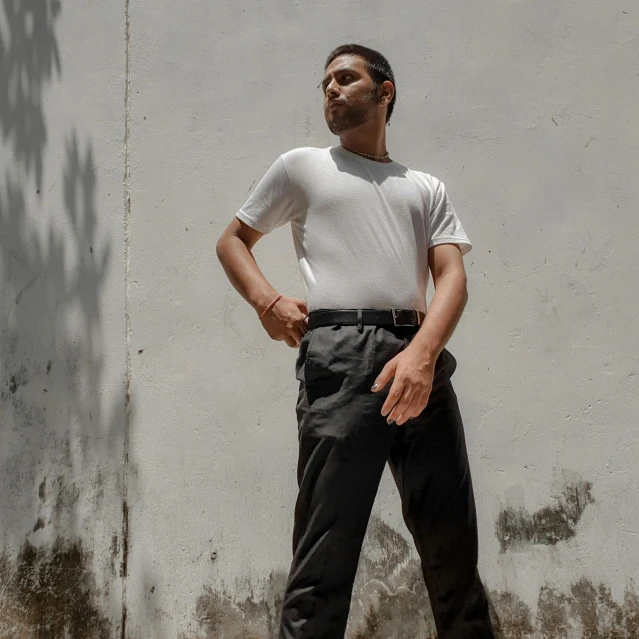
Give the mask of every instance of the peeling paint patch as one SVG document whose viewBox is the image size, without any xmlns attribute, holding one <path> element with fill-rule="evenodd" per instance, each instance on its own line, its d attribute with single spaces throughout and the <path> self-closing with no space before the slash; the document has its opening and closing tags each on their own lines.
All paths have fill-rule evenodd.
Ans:
<svg viewBox="0 0 639 639">
<path fill-rule="evenodd" d="M 524 508 L 507 507 L 500 512 L 496 522 L 496 533 L 502 553 L 511 548 L 520 548 L 530 544 L 538 544 L 553 545 L 561 541 L 569 539 L 575 535 L 575 528 L 587 505 L 595 503 L 591 493 L 592 483 L 581 479 L 575 478 L 566 483 L 555 503 L 551 506 L 546 506 L 531 514 Z"/>
<path fill-rule="evenodd" d="M 203 594 L 198 598 L 196 607 L 197 631 L 193 634 L 182 634 L 180 639 L 277 639 L 279 630 L 279 621 L 287 574 L 281 571 L 271 573 L 266 582 L 258 585 L 249 584 L 249 596 L 239 600 L 226 589 L 215 589 L 209 586 L 205 587 Z"/>
<path fill-rule="evenodd" d="M 569 614 L 567 606 L 567 598 L 563 593 L 559 593 L 547 586 L 543 586 L 540 592 L 538 602 L 537 625 L 542 635 L 548 639 L 558 639 L 566 637 L 569 626 L 568 618 Z"/>
<path fill-rule="evenodd" d="M 587 579 L 583 578 L 571 585 L 569 592 L 561 592 L 549 585 L 543 586 L 540 591 L 537 604 L 537 616 L 533 619 L 529 607 L 514 594 L 507 592 L 491 592 L 490 596 L 496 637 L 500 639 L 637 639 L 639 635 L 639 599 L 633 587 L 628 586 L 622 603 L 618 603 L 613 599 L 609 588 L 602 584 L 596 586 Z"/>
<path fill-rule="evenodd" d="M 348 627 L 346 635 L 349 639 L 398 639 L 418 637 L 428 639 L 435 636 L 435 626 L 429 599 L 422 575 L 420 561 L 411 550 L 411 543 L 375 514 L 371 519 L 362 551 L 354 588 Z"/>
<path fill-rule="evenodd" d="M 499 638 L 510 639 L 525 639 L 531 636 L 533 630 L 531 610 L 525 603 L 514 594 L 509 592 L 497 593 L 499 592 L 491 592 L 489 597 L 490 601 L 491 617 L 496 636 Z"/>
<path fill-rule="evenodd" d="M 70 543 L 59 540 L 50 548 L 37 548 L 27 541 L 22 547 L 14 563 L 4 554 L 0 556 L 0 637 L 18 637 L 22 639 L 109 639 L 112 625 L 98 608 L 96 601 L 98 596 L 93 576 L 87 569 L 90 556 L 83 548 L 81 542 Z"/>
<path fill-rule="evenodd" d="M 429 600 L 422 576 L 420 562 L 411 550 L 411 543 L 377 516 L 372 516 L 365 541 L 354 587 L 346 639 L 435 639 L 436 633 Z M 595 585 L 585 577 L 572 584 L 565 593 L 548 584 L 539 590 L 536 614 L 516 593 L 491 591 L 489 598 L 496 639 L 639 639 L 639 598 L 633 584 L 628 585 L 622 602 L 615 601 L 609 588 L 603 584 Z M 286 573 L 280 571 L 271 574 L 267 580 L 256 587 L 248 584 L 250 594 L 241 600 L 227 589 L 217 589 L 207 586 L 197 601 L 196 611 L 197 625 L 195 632 L 180 635 L 180 639 L 277 639 L 282 599 L 286 582 Z M 573 498 L 564 495 L 565 502 L 581 501 L 591 486 L 585 482 L 576 487 L 569 484 L 565 490 L 578 488 L 584 492 Z"/>
<path fill-rule="evenodd" d="M 420 563 L 411 552 L 411 545 L 401 534 L 390 527 L 377 516 L 372 516 L 363 548 L 354 587 L 348 628 L 345 635 L 347 639 L 402 639 L 411 638 L 430 639 L 435 636 L 435 627 L 427 594 L 421 573 Z M 207 586 L 196 602 L 197 629 L 194 633 L 181 635 L 181 639 L 278 639 L 282 601 L 286 583 L 286 572 L 280 571 L 270 575 L 266 581 L 257 587 L 249 585 L 250 596 L 240 600 L 227 589 L 217 589 Z"/>
</svg>

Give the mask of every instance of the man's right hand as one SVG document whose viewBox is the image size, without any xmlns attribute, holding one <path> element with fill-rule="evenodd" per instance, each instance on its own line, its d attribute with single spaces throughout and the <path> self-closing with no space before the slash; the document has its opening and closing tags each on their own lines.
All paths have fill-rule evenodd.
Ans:
<svg viewBox="0 0 639 639">
<path fill-rule="evenodd" d="M 286 342 L 286 344 L 292 347 L 299 347 L 302 336 L 307 332 L 307 320 L 304 321 L 308 312 L 306 303 L 302 300 L 283 296 L 277 302 L 264 316 L 261 320 L 262 324 L 269 335 L 273 340 Z"/>
</svg>

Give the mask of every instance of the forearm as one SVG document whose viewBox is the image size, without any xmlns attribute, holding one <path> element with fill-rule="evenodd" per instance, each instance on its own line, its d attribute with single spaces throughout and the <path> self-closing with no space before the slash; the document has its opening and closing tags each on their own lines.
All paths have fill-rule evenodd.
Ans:
<svg viewBox="0 0 639 639">
<path fill-rule="evenodd" d="M 441 275 L 437 280 L 435 292 L 428 309 L 424 322 L 412 341 L 414 347 L 425 351 L 434 360 L 438 357 L 453 333 L 461 317 L 468 298 L 466 282 L 466 276 L 463 270 L 456 269 Z"/>
<path fill-rule="evenodd" d="M 238 292 L 259 314 L 268 306 L 277 295 L 277 291 L 272 287 L 259 268 L 251 251 L 239 237 L 231 235 L 227 237 L 217 245 L 217 255 L 230 282 Z"/>
</svg>

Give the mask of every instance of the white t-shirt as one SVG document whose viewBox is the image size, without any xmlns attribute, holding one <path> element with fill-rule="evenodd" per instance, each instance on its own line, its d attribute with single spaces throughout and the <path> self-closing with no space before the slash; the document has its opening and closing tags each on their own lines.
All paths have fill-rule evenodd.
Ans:
<svg viewBox="0 0 639 639">
<path fill-rule="evenodd" d="M 238 212 L 237 217 L 251 227 L 265 234 L 290 221 L 309 311 L 331 308 L 414 308 L 425 312 L 428 277 L 428 248 L 443 243 L 456 243 L 465 255 L 472 247 L 441 181 L 431 175 L 412 170 L 396 162 L 379 163 L 336 146 L 325 148 L 304 147 L 292 150 L 278 157 Z"/>
</svg>

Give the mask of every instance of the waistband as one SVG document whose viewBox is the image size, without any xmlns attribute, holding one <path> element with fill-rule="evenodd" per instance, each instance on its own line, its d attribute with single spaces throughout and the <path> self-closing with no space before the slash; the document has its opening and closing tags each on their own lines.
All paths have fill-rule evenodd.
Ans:
<svg viewBox="0 0 639 639">
<path fill-rule="evenodd" d="M 343 325 L 355 325 L 361 328 L 365 325 L 373 325 L 385 327 L 413 327 L 418 328 L 423 322 L 426 314 L 416 309 L 317 309 L 308 314 L 308 326 L 309 330 L 322 326 Z"/>
</svg>

